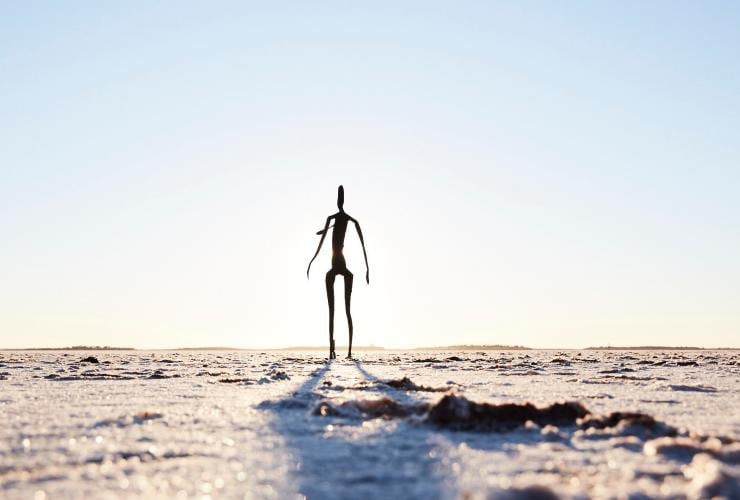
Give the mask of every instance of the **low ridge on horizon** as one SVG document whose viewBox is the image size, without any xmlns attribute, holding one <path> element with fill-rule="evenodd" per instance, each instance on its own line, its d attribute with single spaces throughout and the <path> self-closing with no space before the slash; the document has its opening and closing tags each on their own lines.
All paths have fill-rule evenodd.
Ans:
<svg viewBox="0 0 740 500">
<path fill-rule="evenodd" d="M 370 344 L 372 345 L 354 346 L 354 349 L 362 351 L 461 351 L 514 350 L 627 350 L 707 350 L 738 350 L 738 347 L 714 347 L 646 345 L 640 346 L 592 346 L 579 348 L 565 347 L 551 347 L 543 348 L 514 345 L 486 344 L 465 344 L 442 346 L 421 346 L 409 348 L 390 348 Z M 252 351 L 256 352 L 267 351 L 324 351 L 326 346 L 299 346 L 277 347 L 263 347 L 200 346 L 190 347 L 162 348 L 143 348 L 119 346 L 97 346 L 75 345 L 77 346 L 55 347 L 0 348 L 0 351 Z M 337 348 L 346 346 L 337 345 Z"/>
</svg>

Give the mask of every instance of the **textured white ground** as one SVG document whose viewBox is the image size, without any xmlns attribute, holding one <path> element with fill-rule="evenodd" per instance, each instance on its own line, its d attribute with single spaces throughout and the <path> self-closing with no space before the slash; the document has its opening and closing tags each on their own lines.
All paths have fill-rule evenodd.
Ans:
<svg viewBox="0 0 740 500">
<path fill-rule="evenodd" d="M 251 352 L 0 352 L 0 498 L 206 497 L 243 498 L 441 498 L 668 497 L 675 498 L 740 497 L 740 354 L 736 351 L 617 352 L 587 351 L 391 352 L 357 353 L 357 360 L 326 362 L 321 353 Z M 422 404 L 434 405 L 448 393 L 485 403 L 530 402 L 543 407 L 559 401 L 579 401 L 594 415 L 631 411 L 642 412 L 678 430 L 671 438 L 658 430 L 622 422 L 598 430 L 575 423 L 560 426 L 525 424 L 507 431 L 450 429 L 432 423 Z M 417 385 L 395 388 L 382 382 L 405 377 Z M 86 356 L 95 356 L 101 363 L 81 363 Z M 419 385 L 439 391 L 421 391 Z"/>
</svg>

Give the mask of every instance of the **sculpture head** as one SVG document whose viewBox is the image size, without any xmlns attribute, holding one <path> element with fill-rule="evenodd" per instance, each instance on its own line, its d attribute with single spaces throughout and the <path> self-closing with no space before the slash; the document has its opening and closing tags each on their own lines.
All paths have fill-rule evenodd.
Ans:
<svg viewBox="0 0 740 500">
<path fill-rule="evenodd" d="M 341 184 L 338 188 L 338 192 L 337 205 L 340 211 L 343 211 L 344 197 L 344 189 L 342 185 Z"/>
</svg>

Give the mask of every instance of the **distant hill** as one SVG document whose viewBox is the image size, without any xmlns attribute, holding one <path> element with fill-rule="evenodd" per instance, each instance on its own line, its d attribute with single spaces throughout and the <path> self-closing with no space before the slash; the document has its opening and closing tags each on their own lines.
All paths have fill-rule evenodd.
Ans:
<svg viewBox="0 0 740 500">
<path fill-rule="evenodd" d="M 688 346 L 617 346 L 602 346 L 598 347 L 588 347 L 584 350 L 734 350 L 734 348 L 719 347 L 715 348 L 707 348 Z"/>
<path fill-rule="evenodd" d="M 42 350 L 61 351 L 65 350 L 78 351 L 132 351 L 136 348 L 128 347 L 100 346 L 86 346 L 78 345 L 80 346 L 60 347 L 50 347 L 30 348 L 18 349 L 25 351 L 35 351 Z"/>
<path fill-rule="evenodd" d="M 199 347 L 180 347 L 171 349 L 177 351 L 253 351 L 259 349 L 246 348 L 242 348 L 222 346 L 201 346 Z M 159 349 L 162 350 L 168 350 L 166 349 Z"/>
<path fill-rule="evenodd" d="M 466 345 L 454 345 L 430 347 L 418 347 L 412 350 L 423 351 L 458 351 L 473 350 L 477 351 L 492 350 L 531 350 L 531 348 L 523 346 L 497 345 L 498 344 L 490 345 Z"/>
</svg>

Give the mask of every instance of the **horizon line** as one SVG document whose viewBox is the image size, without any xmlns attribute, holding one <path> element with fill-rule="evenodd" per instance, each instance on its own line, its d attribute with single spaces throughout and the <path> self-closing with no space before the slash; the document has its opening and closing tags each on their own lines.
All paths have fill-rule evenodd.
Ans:
<svg viewBox="0 0 740 500">
<path fill-rule="evenodd" d="M 691 350 L 740 350 L 740 347 L 722 346 L 710 347 L 655 345 L 621 346 L 553 347 L 533 347 L 514 345 L 484 344 L 463 344 L 440 346 L 386 347 L 371 344 L 367 345 L 354 346 L 353 350 L 364 351 L 456 351 L 495 350 L 508 351 L 515 350 L 519 351 L 536 350 L 542 351 L 549 350 Z M 0 351 L 258 351 L 310 351 L 327 350 L 326 346 L 311 345 L 301 346 L 273 347 L 244 347 L 222 346 L 189 346 L 154 348 L 148 348 L 124 346 L 97 346 L 77 345 L 75 346 L 51 347 L 30 347 L 0 348 Z M 347 346 L 337 344 L 337 348 L 346 348 Z"/>
</svg>

